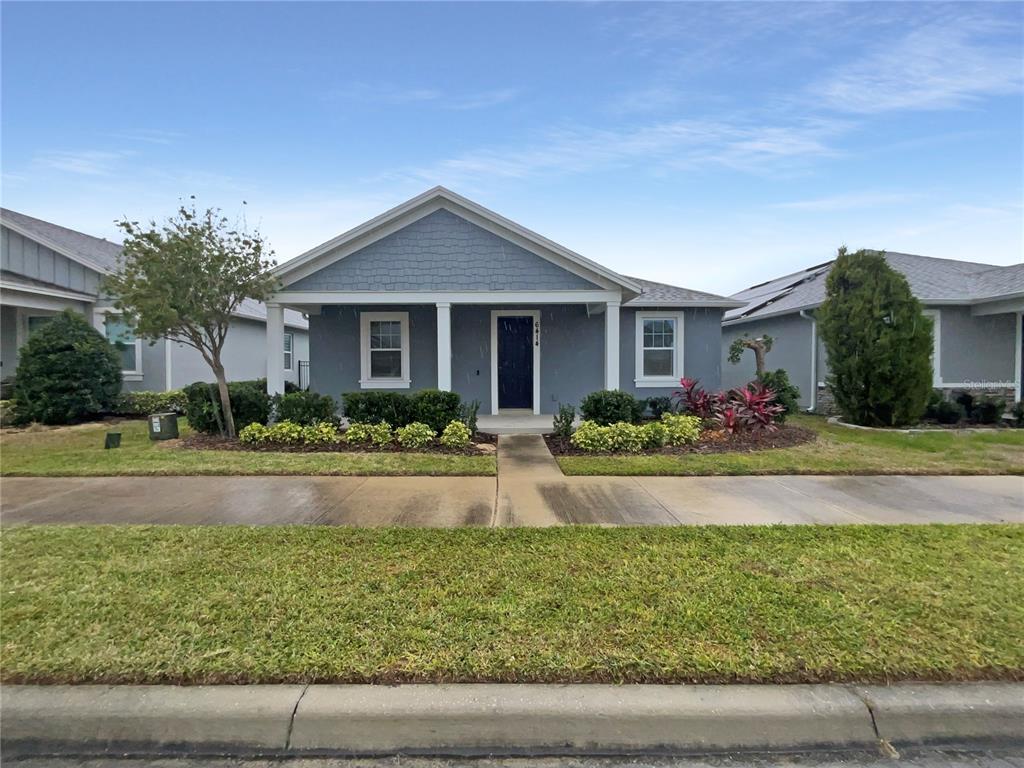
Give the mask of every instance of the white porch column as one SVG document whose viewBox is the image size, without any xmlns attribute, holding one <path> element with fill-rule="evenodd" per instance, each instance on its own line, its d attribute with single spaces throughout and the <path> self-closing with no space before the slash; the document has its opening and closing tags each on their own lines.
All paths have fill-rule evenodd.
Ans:
<svg viewBox="0 0 1024 768">
<path fill-rule="evenodd" d="M 605 388 L 610 390 L 619 389 L 620 349 L 620 301 L 608 301 L 606 304 L 605 321 Z"/>
<path fill-rule="evenodd" d="M 436 306 L 437 310 L 437 389 L 444 391 L 451 391 L 452 387 L 451 362 L 451 304 L 447 302 L 438 302 Z"/>
<path fill-rule="evenodd" d="M 265 306 L 267 311 L 266 330 L 267 358 L 267 391 L 269 395 L 284 394 L 284 334 L 283 309 L 279 304 L 269 303 Z"/>
</svg>

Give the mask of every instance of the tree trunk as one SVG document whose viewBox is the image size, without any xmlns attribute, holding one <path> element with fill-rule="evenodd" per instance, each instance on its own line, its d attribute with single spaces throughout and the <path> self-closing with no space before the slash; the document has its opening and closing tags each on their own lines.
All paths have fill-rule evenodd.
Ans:
<svg viewBox="0 0 1024 768">
<path fill-rule="evenodd" d="M 755 358 L 756 375 L 759 380 L 762 377 L 765 371 L 765 351 L 764 344 L 759 340 L 754 340 L 750 345 L 754 352 Z"/>
<path fill-rule="evenodd" d="M 233 416 L 231 409 L 230 397 L 224 369 L 219 360 L 217 360 L 214 366 L 214 372 L 216 377 L 226 432 L 228 437 L 233 438 L 237 435 Z"/>
</svg>

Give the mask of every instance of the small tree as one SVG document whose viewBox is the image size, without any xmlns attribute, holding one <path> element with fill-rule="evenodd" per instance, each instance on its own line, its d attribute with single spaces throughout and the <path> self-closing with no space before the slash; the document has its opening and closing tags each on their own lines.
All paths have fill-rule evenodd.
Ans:
<svg viewBox="0 0 1024 768">
<path fill-rule="evenodd" d="M 121 361 L 115 348 L 79 314 L 66 310 L 32 334 L 20 351 L 14 390 L 14 418 L 17 423 L 41 422 L 47 424 L 62 424 L 81 420 L 111 410 L 121 389 Z"/>
<path fill-rule="evenodd" d="M 749 349 L 754 352 L 756 376 L 760 380 L 765 372 L 765 355 L 772 349 L 773 338 L 765 334 L 756 338 L 750 338 L 746 333 L 742 337 L 735 339 L 730 346 L 728 359 L 731 364 L 739 364 L 744 350 Z"/>
<path fill-rule="evenodd" d="M 923 314 L 921 305 L 912 293 L 905 277 L 891 268 L 879 252 L 861 251 L 851 254 L 841 247 L 826 283 L 827 298 L 818 312 L 819 327 L 827 350 L 830 369 L 829 384 L 838 407 L 845 418 L 862 425 L 893 426 L 916 422 L 924 412 L 931 389 L 932 321 Z"/>
<path fill-rule="evenodd" d="M 269 273 L 271 253 L 260 235 L 230 227 L 220 211 L 211 208 L 200 214 L 192 203 L 191 207 L 181 206 L 175 215 L 159 226 L 152 220 L 147 227 L 126 219 L 117 223 L 126 236 L 118 272 L 106 280 L 105 287 L 116 299 L 116 305 L 134 320 L 136 335 L 153 340 L 163 337 L 194 347 L 211 368 L 217 383 L 227 434 L 233 437 L 236 433 L 225 372 L 221 356 L 233 313 L 245 298 L 265 300 L 277 284 Z"/>
</svg>

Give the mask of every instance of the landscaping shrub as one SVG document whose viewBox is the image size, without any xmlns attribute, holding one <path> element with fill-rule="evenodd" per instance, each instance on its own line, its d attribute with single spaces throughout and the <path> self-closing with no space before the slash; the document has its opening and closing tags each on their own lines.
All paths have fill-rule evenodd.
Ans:
<svg viewBox="0 0 1024 768">
<path fill-rule="evenodd" d="M 983 396 L 975 399 L 974 407 L 971 413 L 971 417 L 977 422 L 981 424 L 994 424 L 999 422 L 1005 410 L 1006 405 L 1005 400 L 993 398 L 989 396 Z"/>
<path fill-rule="evenodd" d="M 772 390 L 775 394 L 775 401 L 784 408 L 776 417 L 777 423 L 783 423 L 787 415 L 798 412 L 800 392 L 798 388 L 791 383 L 786 370 L 781 368 L 774 371 L 765 371 L 757 380 L 766 388 Z"/>
<path fill-rule="evenodd" d="M 826 298 L 817 314 L 822 337 L 827 350 L 830 368 L 829 385 L 837 406 L 847 420 L 860 425 L 890 427 L 916 423 L 925 411 L 932 382 L 932 320 L 923 314 L 921 303 L 913 296 L 905 277 L 890 267 L 881 253 L 866 251 L 849 254 L 841 248 L 826 281 Z"/>
<path fill-rule="evenodd" d="M 611 450 L 618 452 L 631 453 L 638 453 L 644 448 L 644 440 L 639 426 L 625 422 L 618 422 L 607 427 L 610 442 Z"/>
<path fill-rule="evenodd" d="M 238 440 L 244 444 L 261 444 L 267 442 L 268 427 L 260 423 L 252 423 L 243 428 L 238 435 Z"/>
<path fill-rule="evenodd" d="M 279 421 L 267 428 L 266 437 L 267 442 L 283 444 L 289 445 L 302 443 L 303 427 L 293 422 L 285 420 L 286 421 Z"/>
<path fill-rule="evenodd" d="M 973 415 L 975 399 L 971 393 L 967 392 L 960 392 L 955 394 L 954 401 L 962 407 L 966 417 L 970 418 Z"/>
<path fill-rule="evenodd" d="M 665 425 L 662 421 L 653 421 L 643 424 L 640 428 L 640 436 L 644 448 L 658 448 L 662 447 L 666 444 L 668 437 L 668 431 Z"/>
<path fill-rule="evenodd" d="M 112 412 L 120 415 L 131 416 L 144 416 L 156 413 L 174 412 L 180 414 L 185 413 L 187 403 L 185 393 L 181 390 L 173 390 L 165 392 L 142 391 L 128 392 L 122 392 L 118 397 Z"/>
<path fill-rule="evenodd" d="M 588 452 L 605 452 L 611 450 L 611 438 L 608 428 L 589 420 L 583 420 L 570 439 L 574 446 Z"/>
<path fill-rule="evenodd" d="M 628 393 L 620 390 L 603 390 L 589 393 L 581 403 L 580 410 L 584 420 L 592 421 L 601 426 L 605 426 L 619 422 L 636 423 L 641 419 L 646 403 L 638 400 Z"/>
<path fill-rule="evenodd" d="M 411 401 L 408 396 L 398 392 L 372 391 L 346 393 L 342 395 L 344 410 L 344 414 L 350 422 L 369 424 L 386 422 L 393 425 L 404 426 L 416 420 L 413 415 Z"/>
<path fill-rule="evenodd" d="M 204 382 L 196 382 L 183 389 L 186 401 L 185 413 L 191 427 L 200 432 L 213 433 L 222 431 L 223 419 L 219 395 L 216 384 Z M 271 398 L 266 392 L 265 380 L 228 382 L 228 387 L 233 417 L 236 424 L 267 423 L 270 414 Z"/>
<path fill-rule="evenodd" d="M 696 442 L 700 437 L 702 420 L 696 416 L 680 414 L 666 414 L 662 415 L 660 424 L 664 426 L 666 433 L 665 445 L 678 446 Z"/>
<path fill-rule="evenodd" d="M 304 426 L 302 430 L 302 443 L 309 445 L 319 445 L 336 443 L 340 441 L 340 435 L 338 429 L 332 421 L 321 421 L 314 424 Z"/>
<path fill-rule="evenodd" d="M 21 350 L 14 388 L 15 411 L 13 420 L 20 424 L 39 422 L 47 424 L 64 424 L 82 420 L 110 411 L 114 406 L 121 388 L 121 361 L 115 347 L 79 314 L 67 309 L 32 334 Z"/>
<path fill-rule="evenodd" d="M 413 420 L 427 425 L 437 433 L 441 432 L 451 421 L 459 419 L 462 415 L 461 398 L 457 393 L 432 389 L 418 391 L 411 396 Z"/>
<path fill-rule="evenodd" d="M 345 439 L 350 443 L 361 444 L 369 443 L 381 447 L 388 445 L 392 440 L 392 429 L 390 424 L 383 422 L 370 424 L 357 422 L 350 424 L 344 435 Z"/>
<path fill-rule="evenodd" d="M 440 437 L 440 442 L 444 447 L 456 449 L 468 447 L 472 436 L 472 430 L 465 424 L 459 421 L 451 421 L 445 428 Z"/>
<path fill-rule="evenodd" d="M 680 379 L 681 389 L 673 394 L 672 400 L 676 405 L 676 409 L 703 419 L 710 419 L 714 418 L 719 407 L 724 400 L 723 392 L 713 395 L 700 386 L 699 380 L 687 377 Z"/>
<path fill-rule="evenodd" d="M 477 418 L 479 409 L 481 404 L 479 400 L 474 400 L 469 403 L 463 404 L 462 409 L 462 421 L 468 429 L 471 435 L 477 433 Z"/>
<path fill-rule="evenodd" d="M 1014 425 L 1018 427 L 1024 427 L 1024 401 L 1019 401 L 1013 405 L 1011 412 Z"/>
<path fill-rule="evenodd" d="M 660 419 L 662 414 L 672 412 L 672 401 L 671 397 L 665 396 L 647 397 L 647 405 L 652 415 L 656 419 Z"/>
<path fill-rule="evenodd" d="M 10 426 L 14 424 L 14 413 L 15 409 L 13 400 L 0 400 L 0 427 Z"/>
<path fill-rule="evenodd" d="M 730 433 L 747 430 L 760 431 L 773 431 L 777 429 L 776 423 L 784 407 L 776 402 L 776 393 L 756 381 L 726 392 L 708 393 L 700 387 L 698 380 L 683 378 L 681 382 L 682 389 L 674 394 L 674 398 L 679 404 L 681 410 L 699 419 L 716 423 L 718 427 Z"/>
<path fill-rule="evenodd" d="M 573 434 L 573 424 L 575 420 L 576 413 L 575 406 L 559 404 L 557 412 L 553 418 L 553 434 L 559 438 L 568 439 Z"/>
<path fill-rule="evenodd" d="M 966 412 L 960 403 L 948 400 L 944 396 L 942 390 L 934 389 L 931 394 L 925 411 L 924 418 L 935 421 L 941 424 L 957 424 L 966 417 Z"/>
<path fill-rule="evenodd" d="M 413 449 L 418 449 L 423 448 L 430 444 L 436 435 L 436 431 L 428 425 L 421 422 L 413 422 L 396 430 L 397 440 L 400 445 L 404 448 Z"/>
<path fill-rule="evenodd" d="M 334 399 L 328 395 L 324 395 L 309 391 L 296 391 L 291 393 L 275 396 L 274 402 L 277 418 L 281 420 L 288 420 L 303 425 L 310 425 L 320 422 L 330 422 L 336 417 L 336 405 Z"/>
</svg>

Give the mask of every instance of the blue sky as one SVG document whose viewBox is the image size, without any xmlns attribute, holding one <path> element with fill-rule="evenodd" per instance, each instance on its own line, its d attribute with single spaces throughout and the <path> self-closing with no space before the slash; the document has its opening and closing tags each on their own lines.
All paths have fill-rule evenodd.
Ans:
<svg viewBox="0 0 1024 768">
<path fill-rule="evenodd" d="M 285 260 L 438 183 L 623 273 L 724 293 L 827 259 L 841 243 L 1004 264 L 1021 261 L 1024 250 L 1024 99 L 1024 4 L 853 3 L 509 4 L 499 3 L 2 3 L 2 197 L 4 206 L 102 236 L 117 237 L 113 219 L 163 217 L 189 194 L 234 216 L 243 209 Z"/>
</svg>

